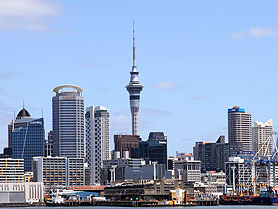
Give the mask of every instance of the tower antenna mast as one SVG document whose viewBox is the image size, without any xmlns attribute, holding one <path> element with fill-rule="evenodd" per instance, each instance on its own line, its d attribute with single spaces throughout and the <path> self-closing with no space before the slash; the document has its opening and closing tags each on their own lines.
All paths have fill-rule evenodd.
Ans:
<svg viewBox="0 0 278 209">
<path fill-rule="evenodd" d="M 137 68 L 135 62 L 135 29 L 134 20 L 133 22 L 133 62 L 132 69 L 130 73 L 130 81 L 126 88 L 129 93 L 131 115 L 132 117 L 132 135 L 138 135 L 138 115 L 140 103 L 140 92 L 142 91 L 143 87 L 142 83 L 141 85 L 138 78 L 139 71 L 138 73 Z"/>
</svg>

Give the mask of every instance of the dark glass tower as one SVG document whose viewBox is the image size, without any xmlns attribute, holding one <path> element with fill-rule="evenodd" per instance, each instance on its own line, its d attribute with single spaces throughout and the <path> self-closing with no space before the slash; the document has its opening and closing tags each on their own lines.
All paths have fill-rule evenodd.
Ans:
<svg viewBox="0 0 278 209">
<path fill-rule="evenodd" d="M 139 158 L 148 159 L 152 161 L 153 162 L 158 162 L 156 163 L 161 164 L 165 165 L 166 170 L 167 168 L 167 142 L 167 137 L 163 135 L 165 134 L 162 132 L 150 132 L 149 137 L 147 141 L 143 141 L 139 142 L 138 155 Z"/>
<path fill-rule="evenodd" d="M 24 159 L 24 171 L 32 171 L 32 158 L 38 156 L 44 156 L 44 139 L 45 137 L 44 122 L 43 118 L 37 118 L 39 119 L 32 118 L 28 111 L 23 108 L 18 114 L 14 123 L 14 128 L 12 132 L 12 158 L 17 159 Z"/>
</svg>

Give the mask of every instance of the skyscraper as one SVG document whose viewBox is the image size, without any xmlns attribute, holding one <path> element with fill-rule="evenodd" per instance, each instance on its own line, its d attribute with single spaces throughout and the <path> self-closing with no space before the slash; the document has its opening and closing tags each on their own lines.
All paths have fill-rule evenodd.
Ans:
<svg viewBox="0 0 278 209">
<path fill-rule="evenodd" d="M 163 135 L 165 134 L 162 132 L 150 132 L 149 137 L 147 141 L 143 141 L 139 142 L 138 155 L 139 158 L 147 159 L 153 161 L 151 162 L 156 162 L 159 164 L 163 164 L 165 167 L 166 170 L 167 168 L 168 153 L 167 150 L 167 137 Z"/>
<path fill-rule="evenodd" d="M 140 73 L 137 71 L 137 67 L 135 63 L 135 34 L 134 25 L 133 27 L 133 62 L 132 71 L 130 72 L 131 78 L 130 76 L 130 81 L 126 88 L 129 93 L 130 97 L 130 106 L 132 118 L 132 135 L 138 135 L 138 115 L 140 103 L 140 92 L 142 91 L 143 87 L 143 85 L 139 83 L 138 74 Z"/>
<path fill-rule="evenodd" d="M 104 160 L 110 160 L 109 131 L 109 114 L 108 109 L 102 106 L 92 106 L 86 108 L 86 112 L 85 116 L 86 120 L 86 160 L 88 164 L 90 171 L 90 184 L 100 184 L 100 179 L 102 164 Z"/>
<path fill-rule="evenodd" d="M 265 153 L 265 151 L 267 155 L 271 155 L 273 151 L 273 143 L 270 143 L 268 146 L 268 143 L 266 143 L 269 137 L 272 137 L 273 127 L 272 118 L 265 123 L 259 122 L 254 122 L 254 127 L 252 127 L 252 138 L 253 150 L 254 154 L 258 152 L 260 149 L 259 155 L 264 155 Z M 268 148 L 267 152 L 266 152 L 267 146 Z"/>
<path fill-rule="evenodd" d="M 62 85 L 57 87 L 53 90 L 55 95 L 52 98 L 52 108 L 53 142 L 53 156 L 63 156 L 71 158 L 84 158 L 84 99 L 82 94 L 83 90 L 79 87 L 74 85 Z"/>
<path fill-rule="evenodd" d="M 52 130 L 48 132 L 48 137 L 46 141 L 45 139 L 45 157 L 49 156 L 53 156 L 53 132 Z"/>
<path fill-rule="evenodd" d="M 44 156 L 44 136 L 45 138 L 44 122 L 43 118 L 32 118 L 28 111 L 23 108 L 18 114 L 14 123 L 14 128 L 12 132 L 12 158 L 17 159 L 24 159 L 24 171 L 32 171 L 32 158 L 36 156 Z"/>
<path fill-rule="evenodd" d="M 14 128 L 14 120 L 12 120 L 12 121 L 8 126 L 8 147 L 11 148 L 12 148 L 12 132 Z"/>
<path fill-rule="evenodd" d="M 195 147 L 193 147 L 193 151 L 194 159 L 196 160 L 200 160 L 201 162 L 201 169 L 202 173 L 204 173 L 208 171 L 216 171 L 218 172 L 222 170 L 223 172 L 225 169 L 225 162 L 227 162 L 229 157 L 229 144 L 225 142 L 225 136 L 220 136 L 216 142 L 217 143 L 205 142 L 197 142 L 195 143 Z"/>
<path fill-rule="evenodd" d="M 245 151 L 252 151 L 252 144 L 251 123 L 251 114 L 244 111 L 246 110 L 237 106 L 232 107 L 234 108 L 228 109 L 228 137 L 230 149 L 230 156 L 236 156 L 238 152 Z"/>
<path fill-rule="evenodd" d="M 124 156 L 124 152 L 127 151 L 128 151 L 130 159 L 131 158 L 137 158 L 138 156 L 138 144 L 141 140 L 141 138 L 137 135 L 114 135 L 114 150 L 120 152 L 120 157 L 123 158 Z"/>
</svg>

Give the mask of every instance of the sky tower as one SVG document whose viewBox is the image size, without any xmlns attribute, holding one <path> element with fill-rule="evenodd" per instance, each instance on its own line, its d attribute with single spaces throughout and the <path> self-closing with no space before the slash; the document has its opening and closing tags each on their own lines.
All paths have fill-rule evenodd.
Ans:
<svg viewBox="0 0 278 209">
<path fill-rule="evenodd" d="M 134 22 L 133 24 L 133 60 L 132 71 L 130 72 L 131 78 L 130 76 L 130 81 L 126 88 L 129 93 L 130 97 L 130 106 L 132 118 L 132 135 L 138 135 L 138 115 L 140 103 L 140 92 L 142 91 L 143 87 L 143 85 L 139 83 L 138 75 L 139 73 L 137 70 L 137 68 L 135 62 L 135 37 Z"/>
</svg>

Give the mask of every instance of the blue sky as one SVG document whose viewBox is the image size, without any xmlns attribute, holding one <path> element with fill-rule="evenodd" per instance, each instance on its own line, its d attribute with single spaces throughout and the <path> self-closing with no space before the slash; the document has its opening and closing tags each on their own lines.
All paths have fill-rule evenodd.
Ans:
<svg viewBox="0 0 278 209">
<path fill-rule="evenodd" d="M 111 119 L 111 147 L 113 147 L 113 135 L 119 133 L 131 134 L 131 127 L 128 94 L 125 88 L 129 81 L 129 73 L 132 63 L 132 21 L 135 20 L 136 34 L 136 62 L 139 72 L 139 80 L 145 87 L 141 94 L 141 109 L 139 115 L 139 132 L 142 138 L 147 139 L 149 131 L 163 131 L 168 137 L 168 146 L 169 154 L 173 155 L 176 151 L 191 152 L 195 141 L 215 141 L 219 135 L 225 135 L 227 141 L 227 109 L 235 105 L 239 105 L 251 113 L 253 121 L 263 121 L 273 117 L 275 131 L 277 129 L 278 115 L 276 89 L 278 60 L 277 56 L 278 30 L 277 15 L 278 1 L 231 1 L 137 0 L 76 1 L 72 0 L 57 1 L 39 0 L 0 0 L 0 96 L 0 136 L 1 148 L 7 145 L 7 125 L 12 120 L 14 111 L 19 113 L 24 99 L 26 109 L 35 117 L 40 117 L 43 109 L 46 133 L 51 129 L 51 101 L 53 88 L 61 84 L 70 83 L 81 86 L 84 90 L 85 105 L 103 105 L 110 109 Z"/>
</svg>

